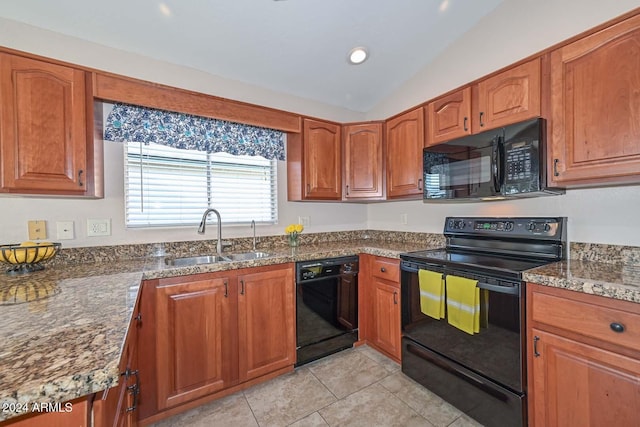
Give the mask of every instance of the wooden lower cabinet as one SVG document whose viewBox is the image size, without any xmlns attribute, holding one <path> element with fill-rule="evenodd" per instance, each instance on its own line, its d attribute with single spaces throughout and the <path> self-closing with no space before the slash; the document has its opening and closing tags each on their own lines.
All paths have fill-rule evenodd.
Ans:
<svg viewBox="0 0 640 427">
<path fill-rule="evenodd" d="M 145 392 L 140 404 L 140 418 L 144 425 L 177 413 L 209 397 L 258 381 L 277 371 L 293 367 L 295 363 L 295 312 L 293 263 L 151 280 L 143 282 L 142 301 L 145 324 L 140 337 L 141 362 L 146 366 L 140 381 Z"/>
<path fill-rule="evenodd" d="M 91 405 L 89 397 L 87 396 L 75 400 L 61 404 L 58 412 L 37 413 L 21 416 L 0 422 L 0 426 L 5 427 L 86 427 L 91 425 L 90 421 L 91 413 Z"/>
<path fill-rule="evenodd" d="M 138 303 L 133 310 L 134 315 L 129 328 L 123 349 L 119 368 L 120 374 L 119 385 L 96 394 L 92 407 L 94 427 L 132 427 L 137 425 L 138 411 L 138 404 L 141 398 L 140 377 L 138 359 L 138 334 L 141 324 L 140 309 Z"/>
<path fill-rule="evenodd" d="M 238 303 L 239 375 L 241 382 L 256 378 L 295 363 L 295 320 L 293 268 L 287 268 L 243 274 L 237 277 L 240 287 L 238 295 Z"/>
<path fill-rule="evenodd" d="M 628 427 L 637 426 L 640 419 L 640 341 L 637 337 L 640 320 L 640 305 L 592 295 L 528 284 L 528 345 L 529 425 L 539 427 L 588 427 L 605 426 Z M 616 325 L 621 325 L 621 332 L 615 332 Z"/>
<path fill-rule="evenodd" d="M 158 409 L 165 409 L 223 389 L 237 381 L 233 374 L 235 353 L 236 321 L 235 317 L 237 301 L 232 294 L 235 283 L 228 276 L 197 280 L 197 276 L 192 279 L 178 283 L 160 284 L 156 290 L 156 325 L 157 399 Z"/>
<path fill-rule="evenodd" d="M 367 255 L 360 255 L 360 269 L 361 273 L 360 292 L 361 297 L 360 306 L 361 310 L 360 325 L 361 338 L 373 347 L 399 362 L 401 358 L 401 320 L 399 260 Z"/>
</svg>

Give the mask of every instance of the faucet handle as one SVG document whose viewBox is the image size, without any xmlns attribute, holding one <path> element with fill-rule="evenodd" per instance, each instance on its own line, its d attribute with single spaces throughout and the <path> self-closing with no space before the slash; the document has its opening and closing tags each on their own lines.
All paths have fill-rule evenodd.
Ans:
<svg viewBox="0 0 640 427">
<path fill-rule="evenodd" d="M 233 247 L 233 243 L 232 241 L 224 240 L 220 243 L 224 251 L 225 248 L 231 248 Z"/>
</svg>

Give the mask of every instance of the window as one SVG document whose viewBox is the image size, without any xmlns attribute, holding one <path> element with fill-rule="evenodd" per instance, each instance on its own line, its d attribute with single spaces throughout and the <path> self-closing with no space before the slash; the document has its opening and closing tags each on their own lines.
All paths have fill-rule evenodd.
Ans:
<svg viewBox="0 0 640 427">
<path fill-rule="evenodd" d="M 182 149 L 151 143 L 127 142 L 125 153 L 125 196 L 126 226 L 132 227 L 175 226 L 197 226 L 206 208 L 218 209 L 225 224 L 246 223 L 252 221 L 273 223 L 277 222 L 277 170 L 276 161 L 257 156 L 239 155 Z"/>
</svg>

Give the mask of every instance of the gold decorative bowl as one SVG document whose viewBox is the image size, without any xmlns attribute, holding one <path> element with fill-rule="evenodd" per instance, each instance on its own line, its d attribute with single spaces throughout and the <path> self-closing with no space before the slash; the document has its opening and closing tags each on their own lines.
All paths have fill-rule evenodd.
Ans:
<svg viewBox="0 0 640 427">
<path fill-rule="evenodd" d="M 0 245 L 0 262 L 10 265 L 6 272 L 9 274 L 19 274 L 42 270 L 45 267 L 39 263 L 53 258 L 57 253 L 62 244 L 58 243 L 42 243 L 26 242 L 21 244 Z"/>
</svg>

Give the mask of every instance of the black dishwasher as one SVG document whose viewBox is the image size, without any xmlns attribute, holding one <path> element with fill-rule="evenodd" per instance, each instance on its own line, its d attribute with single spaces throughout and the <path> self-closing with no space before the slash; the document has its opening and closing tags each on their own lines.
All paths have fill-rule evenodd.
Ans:
<svg viewBox="0 0 640 427">
<path fill-rule="evenodd" d="M 296 310 L 297 366 L 301 365 L 351 347 L 358 338 L 358 292 L 357 288 L 358 262 L 357 255 L 300 262 L 296 263 Z"/>
</svg>

